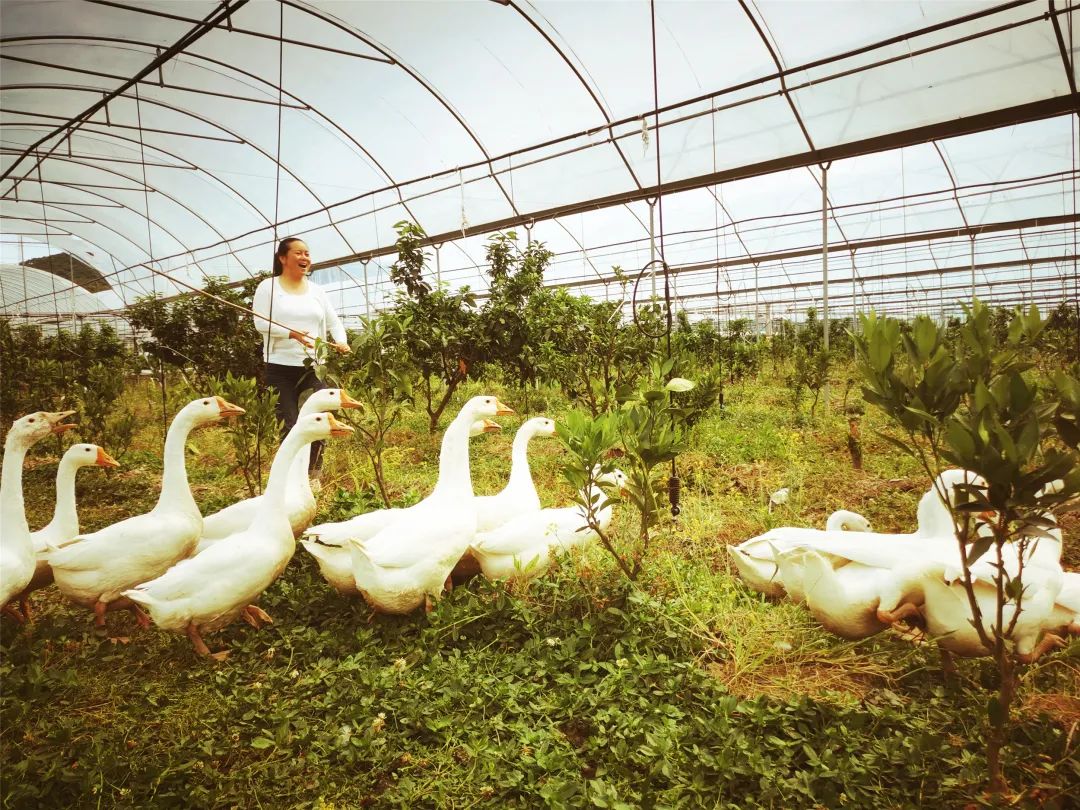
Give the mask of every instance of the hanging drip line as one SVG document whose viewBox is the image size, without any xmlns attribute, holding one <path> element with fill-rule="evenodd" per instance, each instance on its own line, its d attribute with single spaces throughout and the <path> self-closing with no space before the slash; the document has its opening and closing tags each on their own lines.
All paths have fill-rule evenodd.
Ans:
<svg viewBox="0 0 1080 810">
<path fill-rule="evenodd" d="M 658 218 L 660 245 L 658 257 L 651 259 L 638 273 L 634 283 L 631 301 L 631 311 L 634 324 L 641 333 L 654 339 L 665 338 L 667 359 L 672 360 L 671 338 L 673 317 L 669 268 L 664 258 L 665 254 L 663 217 L 663 203 L 659 114 L 658 71 L 658 60 L 656 38 L 655 0 L 650 0 L 651 44 L 653 76 L 656 178 L 656 206 Z M 656 333 L 649 332 L 638 319 L 637 306 L 638 289 L 643 275 L 658 265 L 663 270 L 664 286 L 664 302 L 666 313 L 664 328 Z M 677 473 L 676 462 L 672 459 L 670 476 L 667 483 L 668 495 L 672 517 L 678 517 L 680 513 L 680 481 Z M 647 120 L 643 115 L 643 140 L 647 145 L 648 135 Z M 650 239 L 654 236 L 650 227 Z"/>
<path fill-rule="evenodd" d="M 275 187 L 272 249 L 276 258 L 279 241 L 280 205 L 281 147 L 283 99 L 283 59 L 284 37 L 284 2 L 279 0 L 278 77 L 277 87 L 278 91 L 276 144 L 275 159 Z M 261 452 L 263 436 L 262 425 L 259 425 L 256 436 L 257 488 L 260 494 L 262 486 L 262 475 Z M 267 320 L 269 324 L 274 324 L 272 320 L 275 288 L 274 276 L 271 274 L 269 308 Z M 265 363 L 269 364 L 270 350 L 269 336 L 266 342 L 266 352 Z"/>
<path fill-rule="evenodd" d="M 370 319 L 370 296 L 368 276 L 368 265 L 372 259 L 368 258 L 364 258 L 359 260 L 362 265 L 364 281 L 365 313 L 365 318 Z"/>
<path fill-rule="evenodd" d="M 436 264 L 436 288 L 441 287 L 442 278 L 441 277 L 441 248 L 444 243 L 437 243 L 432 246 L 435 252 Z"/>
<path fill-rule="evenodd" d="M 135 96 L 140 155 L 140 162 L 144 199 L 144 207 L 147 230 L 147 246 L 148 260 L 146 264 L 153 274 L 152 279 L 152 290 L 156 300 L 157 295 L 156 284 L 156 274 L 153 267 L 154 258 L 149 203 L 149 187 L 147 181 L 144 136 L 141 118 L 141 98 L 139 90 L 139 83 L 135 82 L 133 86 Z M 164 361 L 159 355 L 158 362 L 161 387 L 161 408 L 163 436 L 167 433 L 168 427 L 167 400 L 167 385 L 164 365 Z M 155 326 L 159 326 L 155 315 Z"/>
<path fill-rule="evenodd" d="M 654 94 L 654 126 L 655 132 L 654 145 L 656 168 L 656 206 L 658 214 L 659 236 L 660 244 L 658 258 L 652 259 L 640 270 L 634 283 L 631 302 L 631 311 L 634 324 L 642 334 L 654 339 L 666 338 L 666 349 L 669 360 L 671 356 L 671 336 L 673 316 L 671 302 L 671 294 L 668 265 L 665 261 L 661 164 L 658 87 L 658 62 L 656 38 L 655 0 L 650 0 L 651 42 Z M 642 276 L 649 271 L 655 272 L 657 265 L 663 270 L 665 316 L 664 327 L 655 333 L 649 331 L 643 326 L 638 317 L 637 295 Z M 647 120 L 643 115 L 643 140 L 647 138 Z"/>
<path fill-rule="evenodd" d="M 68 390 L 66 367 L 64 360 L 63 341 L 60 327 L 61 323 L 57 299 L 55 280 L 56 276 L 50 270 L 49 274 L 52 291 L 52 298 L 54 305 L 54 314 L 56 321 L 56 337 L 59 351 L 61 378 L 64 392 Z M 48 220 L 45 199 L 45 192 L 40 161 L 37 166 L 38 184 L 41 198 L 42 214 L 45 237 L 46 259 L 51 255 Z M 29 318 L 29 307 L 27 313 Z"/>
<path fill-rule="evenodd" d="M 465 192 L 465 185 L 464 180 L 463 171 L 460 167 L 458 170 L 459 187 L 460 203 L 461 227 L 462 238 L 466 238 L 466 232 L 469 226 L 466 213 Z"/>
</svg>

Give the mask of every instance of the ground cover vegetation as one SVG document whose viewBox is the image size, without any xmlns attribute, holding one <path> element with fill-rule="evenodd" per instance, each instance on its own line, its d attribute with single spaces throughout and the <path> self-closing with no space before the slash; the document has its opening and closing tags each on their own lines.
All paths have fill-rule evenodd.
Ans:
<svg viewBox="0 0 1080 810">
<path fill-rule="evenodd" d="M 826 355 L 817 317 L 772 325 L 767 336 L 736 320 L 724 327 L 676 318 L 670 352 L 619 316 L 619 302 L 594 302 L 538 285 L 550 254 L 507 233 L 490 240 L 490 297 L 438 288 L 415 226 L 403 222 L 398 299 L 351 338 L 352 354 L 331 359 L 322 372 L 363 401 L 352 440 L 328 445 L 319 521 L 423 498 L 436 478 L 440 426 L 470 395 L 492 392 L 519 409 L 500 434 L 478 437 L 471 446 L 475 491 L 489 495 L 505 484 L 513 432 L 520 420 L 539 412 L 558 420 L 561 441 L 533 442 L 529 456 L 544 506 L 566 505 L 603 469 L 619 465 L 631 479 L 603 543 L 559 561 L 550 574 L 527 584 L 473 580 L 449 593 L 431 614 L 383 618 L 333 592 L 303 549 L 260 602 L 276 622 L 261 632 L 234 625 L 220 635 L 235 652 L 216 667 L 196 659 L 182 637 L 131 629 L 129 644 L 105 645 L 92 635 L 89 614 L 60 602 L 52 590 L 35 596 L 38 619 L 29 629 L 0 621 L 0 779 L 5 807 L 784 807 L 1067 806 L 1080 800 L 1080 643 L 1008 672 L 1009 701 L 987 712 L 1004 681 L 1000 657 L 960 662 L 959 678 L 945 680 L 936 648 L 887 633 L 853 644 L 828 635 L 798 604 L 769 602 L 738 581 L 723 548 L 778 525 L 820 526 L 835 508 L 859 510 L 880 531 L 910 531 L 930 464 L 1009 457 L 996 429 L 980 439 L 979 418 L 1022 435 L 1034 408 L 1042 432 L 1009 462 L 1026 471 L 1077 444 L 1076 315 L 1067 306 L 1050 314 L 1037 330 L 1008 312 L 982 310 L 983 347 L 1030 339 L 1010 364 L 985 362 L 1011 383 L 986 382 L 994 403 L 975 393 L 974 371 L 947 402 L 913 401 L 938 350 L 965 363 L 965 320 L 929 329 L 921 321 L 862 325 L 858 361 L 847 324 L 833 332 Z M 196 500 L 207 514 L 261 487 L 273 448 L 272 406 L 256 386 L 258 343 L 238 312 L 192 297 L 181 305 L 144 301 L 140 323 L 151 335 L 135 347 L 121 346 L 107 328 L 54 337 L 0 322 L 0 347 L 19 371 L 2 375 L 4 427 L 20 412 L 67 407 L 80 410 L 81 430 L 67 440 L 98 441 L 123 462 L 121 470 L 78 477 L 81 526 L 92 531 L 153 504 L 160 481 L 163 422 L 202 385 L 249 409 L 235 427 L 199 431 L 189 443 L 188 470 Z M 33 529 L 51 516 L 58 443 L 51 440 L 31 452 L 23 482 Z M 204 338 L 229 328 L 242 339 L 226 351 L 195 355 Z M 1066 567 L 1077 567 L 1075 513 L 1062 512 Z M 1002 793 L 987 792 L 988 740 L 996 740 Z M 672 460 L 680 483 L 679 517 L 672 519 L 669 498 Z M 953 446 L 965 425 L 976 449 L 961 457 Z M 792 490 L 788 503 L 769 511 L 769 494 L 782 486 Z M 645 308 L 650 330 L 662 324 L 659 309 Z M 254 367 L 241 362 L 254 342 Z"/>
</svg>

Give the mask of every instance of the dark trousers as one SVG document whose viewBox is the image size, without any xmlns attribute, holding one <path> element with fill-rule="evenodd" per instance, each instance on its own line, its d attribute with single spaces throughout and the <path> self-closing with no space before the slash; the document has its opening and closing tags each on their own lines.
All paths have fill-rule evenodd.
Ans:
<svg viewBox="0 0 1080 810">
<path fill-rule="evenodd" d="M 284 423 L 279 437 L 283 440 L 294 425 L 299 415 L 299 400 L 302 393 L 307 390 L 318 391 L 328 387 L 319 380 L 312 370 L 303 366 L 295 366 L 267 363 L 265 367 L 265 383 L 279 394 L 275 414 Z M 318 473 L 321 469 L 323 441 L 312 442 L 309 472 Z"/>
</svg>

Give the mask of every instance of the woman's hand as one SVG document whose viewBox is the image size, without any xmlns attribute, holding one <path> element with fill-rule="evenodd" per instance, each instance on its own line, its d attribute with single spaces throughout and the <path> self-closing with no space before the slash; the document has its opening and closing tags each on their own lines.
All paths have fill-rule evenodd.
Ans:
<svg viewBox="0 0 1080 810">
<path fill-rule="evenodd" d="M 348 344 L 333 342 L 330 344 L 341 354 L 347 354 L 351 352 L 351 348 Z"/>
<path fill-rule="evenodd" d="M 297 341 L 306 348 L 314 348 L 314 343 L 311 337 L 308 333 L 293 330 L 289 332 L 289 338 Z"/>
</svg>

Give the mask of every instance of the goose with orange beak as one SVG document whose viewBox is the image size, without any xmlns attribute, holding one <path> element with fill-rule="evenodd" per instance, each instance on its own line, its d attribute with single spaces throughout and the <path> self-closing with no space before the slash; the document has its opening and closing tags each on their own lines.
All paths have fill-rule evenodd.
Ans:
<svg viewBox="0 0 1080 810">
<path fill-rule="evenodd" d="M 156 505 L 150 512 L 125 519 L 93 533 L 78 536 L 63 546 L 49 545 L 46 558 L 52 569 L 57 587 L 68 600 L 94 610 L 96 633 L 107 634 L 105 617 L 108 610 L 123 608 L 131 611 L 141 626 L 148 626 L 148 619 L 137 606 L 121 596 L 123 591 L 162 574 L 177 562 L 190 555 L 202 530 L 202 517 L 190 490 L 185 465 L 184 447 L 188 436 L 196 427 L 220 422 L 223 418 L 243 414 L 245 410 L 219 397 L 211 396 L 192 401 L 179 411 L 170 425 L 165 440 L 162 488 Z"/>
<path fill-rule="evenodd" d="M 348 437 L 354 429 L 338 422 L 330 411 L 300 416 L 274 457 L 261 509 L 251 523 L 238 533 L 223 538 L 193 558 L 182 561 L 157 578 L 125 591 L 123 596 L 148 611 L 151 618 L 162 629 L 185 633 L 198 654 L 220 660 L 228 656 L 228 651 L 211 653 L 202 636 L 225 626 L 240 617 L 257 628 L 273 620 L 253 602 L 283 573 L 295 550 L 295 539 L 286 509 L 286 491 L 292 462 L 311 442 L 336 437 Z"/>
<path fill-rule="evenodd" d="M 514 411 L 493 396 L 480 395 L 469 399 L 447 429 L 442 441 L 438 482 L 432 494 L 388 527 L 367 540 L 349 540 L 355 586 L 373 609 L 380 612 L 401 614 L 410 612 L 424 604 L 430 610 L 433 600 L 440 596 L 454 567 L 466 552 L 476 533 L 477 517 L 470 472 L 468 445 L 470 427 L 478 419 L 510 414 Z"/>
<path fill-rule="evenodd" d="M 0 524 L 4 528 L 0 534 L 0 607 L 4 613 L 21 624 L 28 618 L 7 603 L 24 591 L 33 578 L 36 568 L 32 539 L 25 513 L 22 485 L 22 470 L 26 454 L 30 447 L 47 436 L 59 434 L 77 426 L 63 421 L 75 411 L 50 412 L 38 411 L 15 420 L 5 439 L 2 473 L 0 480 Z"/>
<path fill-rule="evenodd" d="M 77 471 L 83 467 L 115 468 L 121 465 L 102 448 L 96 444 L 80 443 L 68 448 L 58 466 L 56 481 L 56 503 L 53 517 L 49 524 L 31 535 L 36 561 L 35 573 L 31 581 L 19 598 L 22 612 L 26 619 L 30 619 L 29 597 L 31 592 L 49 586 L 53 581 L 53 574 L 46 558 L 49 545 L 58 546 L 80 534 L 76 502 L 75 482 Z"/>
<path fill-rule="evenodd" d="M 310 442 L 298 452 L 293 460 L 284 494 L 286 509 L 295 537 L 307 529 L 315 517 L 317 505 L 308 475 L 311 447 Z M 202 534 L 196 546 L 195 553 L 200 554 L 222 538 L 240 532 L 251 523 L 263 508 L 266 495 L 259 496 L 240 501 L 204 518 Z M 359 409 L 361 404 L 343 389 L 329 388 L 312 393 L 301 408 L 300 416 L 316 413 L 325 413 L 342 409 Z"/>
</svg>

